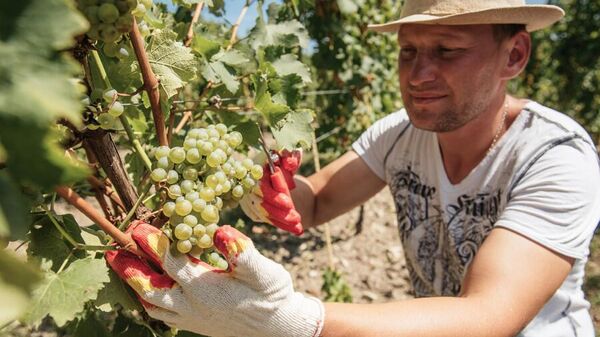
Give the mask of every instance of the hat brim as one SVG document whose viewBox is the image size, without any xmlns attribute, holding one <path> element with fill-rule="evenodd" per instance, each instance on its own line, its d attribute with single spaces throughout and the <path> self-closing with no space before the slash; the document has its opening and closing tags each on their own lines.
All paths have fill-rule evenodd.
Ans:
<svg viewBox="0 0 600 337">
<path fill-rule="evenodd" d="M 526 30 L 530 32 L 548 27 L 562 18 L 565 13 L 560 7 L 551 5 L 524 5 L 526 6 L 506 7 L 502 7 L 466 13 L 443 16 L 439 16 L 426 14 L 420 14 L 410 15 L 398 20 L 382 24 L 368 25 L 368 29 L 379 32 L 397 32 L 399 28 L 402 24 L 432 24 L 455 25 L 484 24 L 522 24 L 526 25 Z"/>
</svg>

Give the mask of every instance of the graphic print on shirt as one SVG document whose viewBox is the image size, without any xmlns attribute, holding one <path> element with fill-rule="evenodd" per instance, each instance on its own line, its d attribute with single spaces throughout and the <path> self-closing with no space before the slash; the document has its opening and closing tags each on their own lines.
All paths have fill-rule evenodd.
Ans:
<svg viewBox="0 0 600 337">
<path fill-rule="evenodd" d="M 491 230 L 500 213 L 501 189 L 490 193 L 476 193 L 472 195 L 462 195 L 442 209 L 436 187 L 429 182 L 423 180 L 410 164 L 391 170 L 389 185 L 396 205 L 400 235 L 406 255 L 408 270 L 416 296 L 453 296 L 459 293 L 465 272 L 482 242 Z"/>
</svg>

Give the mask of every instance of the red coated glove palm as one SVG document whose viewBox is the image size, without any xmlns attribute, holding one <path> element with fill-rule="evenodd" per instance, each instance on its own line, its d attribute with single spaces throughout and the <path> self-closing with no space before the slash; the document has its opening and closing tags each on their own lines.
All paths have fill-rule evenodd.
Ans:
<svg viewBox="0 0 600 337">
<path fill-rule="evenodd" d="M 261 179 L 255 188 L 240 201 L 241 206 L 246 215 L 250 217 L 253 221 L 268 223 L 297 235 L 303 234 L 303 228 L 301 222 L 301 217 L 295 208 L 290 192 L 295 186 L 293 177 L 301 162 L 301 151 L 284 151 L 279 154 L 279 159 L 274 162 L 274 172 L 270 175 L 270 168 L 266 165 L 264 171 L 266 173 Z"/>
</svg>

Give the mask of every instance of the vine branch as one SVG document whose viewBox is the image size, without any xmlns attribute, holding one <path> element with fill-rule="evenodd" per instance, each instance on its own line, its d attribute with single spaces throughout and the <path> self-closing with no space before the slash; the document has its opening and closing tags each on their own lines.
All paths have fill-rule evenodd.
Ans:
<svg viewBox="0 0 600 337">
<path fill-rule="evenodd" d="M 121 231 L 105 218 L 90 204 L 69 187 L 63 186 L 56 187 L 57 194 L 67 201 L 67 202 L 75 207 L 101 228 L 109 235 L 114 238 L 117 243 L 123 248 L 139 256 L 146 256 L 137 245 L 130 234 L 126 234 Z"/>
<path fill-rule="evenodd" d="M 230 37 L 229 43 L 226 49 L 227 51 L 231 49 L 235 43 L 237 39 L 237 32 L 241 23 L 243 20 L 249 7 L 253 1 L 247 0 L 246 3 L 242 9 L 235 23 L 232 28 L 232 33 Z"/>
<path fill-rule="evenodd" d="M 150 102 L 153 116 L 154 124 L 159 142 L 160 146 L 168 146 L 168 142 L 166 134 L 164 115 L 160 103 L 159 82 L 152 69 L 144 47 L 144 42 L 134 17 L 133 22 L 132 31 L 129 33 L 133 48 L 141 70 L 145 91 L 147 92 Z"/>
<path fill-rule="evenodd" d="M 196 6 L 188 30 L 184 44 L 187 48 L 188 47 L 190 46 L 193 39 L 194 31 L 194 26 L 197 22 L 199 18 L 204 5 L 204 1 L 200 1 Z"/>
</svg>

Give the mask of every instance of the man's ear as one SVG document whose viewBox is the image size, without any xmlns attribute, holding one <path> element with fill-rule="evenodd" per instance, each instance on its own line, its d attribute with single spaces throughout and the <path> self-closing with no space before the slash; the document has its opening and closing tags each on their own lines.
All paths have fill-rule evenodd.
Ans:
<svg viewBox="0 0 600 337">
<path fill-rule="evenodd" d="M 503 43 L 503 47 L 508 48 L 508 57 L 505 62 L 501 76 L 506 80 L 509 80 L 518 76 L 525 68 L 529 59 L 531 51 L 531 38 L 529 33 L 525 31 L 521 31 Z"/>
</svg>

